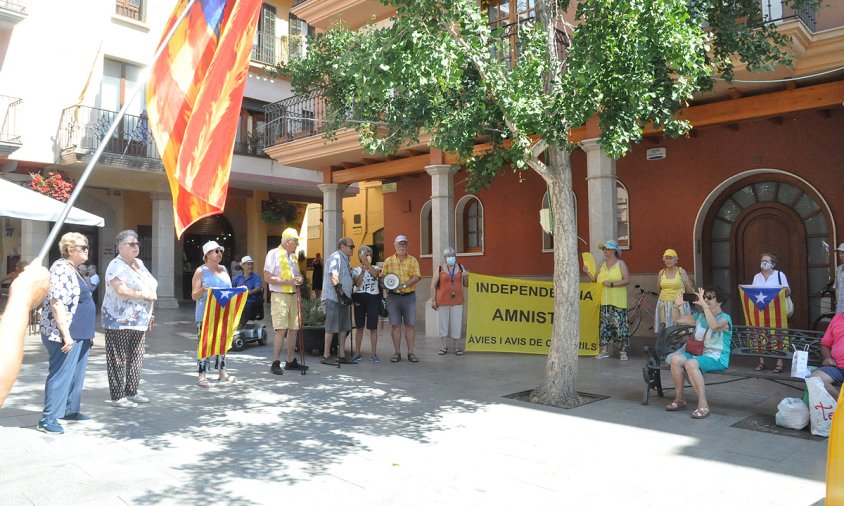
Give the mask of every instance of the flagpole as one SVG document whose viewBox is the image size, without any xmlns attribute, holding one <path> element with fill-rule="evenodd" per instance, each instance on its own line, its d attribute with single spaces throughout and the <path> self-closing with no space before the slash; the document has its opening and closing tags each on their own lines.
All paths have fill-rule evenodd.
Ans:
<svg viewBox="0 0 844 506">
<path fill-rule="evenodd" d="M 142 89 L 146 86 L 152 67 L 164 51 L 168 43 L 196 0 L 188 0 L 186 7 L 174 23 L 170 30 L 162 40 L 151 61 L 143 70 L 137 83 L 129 98 L 120 109 L 89 162 L 76 184 L 62 212 L 50 232 L 33 263 L 42 265 L 51 245 L 56 239 L 60 230 L 91 173 L 94 166 L 98 161 L 107 146 L 108 141 L 117 129 L 120 122 Z"/>
</svg>

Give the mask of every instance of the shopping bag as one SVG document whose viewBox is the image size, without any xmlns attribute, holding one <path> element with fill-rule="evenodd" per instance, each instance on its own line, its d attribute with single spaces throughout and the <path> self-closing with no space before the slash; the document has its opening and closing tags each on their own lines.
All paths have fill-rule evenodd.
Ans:
<svg viewBox="0 0 844 506">
<path fill-rule="evenodd" d="M 802 378 L 809 376 L 808 365 L 808 351 L 809 347 L 807 344 L 803 350 L 798 350 L 795 346 L 795 350 L 793 354 L 791 368 L 791 377 Z"/>
<path fill-rule="evenodd" d="M 809 424 L 810 415 L 807 406 L 798 398 L 786 397 L 778 404 L 778 410 L 775 417 L 775 423 L 779 426 L 796 430 L 801 430 Z"/>
<path fill-rule="evenodd" d="M 805 379 L 809 396 L 809 406 L 811 429 L 811 434 L 825 437 L 829 437 L 833 414 L 836 409 L 837 405 L 835 400 L 826 390 L 821 379 L 816 377 L 810 377 Z"/>
</svg>

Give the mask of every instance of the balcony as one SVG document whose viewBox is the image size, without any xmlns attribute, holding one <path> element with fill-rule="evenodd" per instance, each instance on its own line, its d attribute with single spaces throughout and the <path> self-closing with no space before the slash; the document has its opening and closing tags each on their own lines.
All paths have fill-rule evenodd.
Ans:
<svg viewBox="0 0 844 506">
<path fill-rule="evenodd" d="M 15 151 L 21 147 L 22 143 L 19 131 L 19 127 L 17 115 L 18 111 L 18 107 L 21 103 L 23 99 L 0 95 L 0 126 L 0 155 L 7 155 Z"/>
<path fill-rule="evenodd" d="M 0 32 L 7 30 L 11 28 L 18 23 L 22 21 L 27 17 L 26 6 L 22 0 L 0 0 Z"/>
<path fill-rule="evenodd" d="M 350 28 L 359 28 L 368 22 L 373 15 L 376 21 L 380 21 L 390 16 L 394 11 L 391 7 L 384 5 L 378 0 L 294 0 L 290 12 L 312 26 L 322 30 L 327 30 L 333 23 L 342 18 L 343 22 Z"/>
<path fill-rule="evenodd" d="M 313 93 L 294 96 L 265 106 L 266 123 L 266 136 L 265 145 L 269 146 L 291 142 L 295 140 L 321 134 L 323 130 L 325 109 L 323 96 Z"/>
<path fill-rule="evenodd" d="M 796 11 L 791 7 L 787 5 L 785 1 L 779 0 L 761 0 L 762 4 L 763 19 L 767 23 L 775 23 L 788 21 L 796 19 L 802 21 L 805 26 L 812 32 L 816 32 L 816 12 L 812 8 L 808 6 Z"/>
<path fill-rule="evenodd" d="M 110 139 L 105 139 L 105 135 L 117 115 L 116 111 L 107 110 L 84 106 L 73 106 L 63 110 L 59 135 L 62 162 L 67 164 L 87 161 L 102 142 L 107 142 L 100 163 L 107 165 L 146 169 L 154 171 L 163 171 L 163 165 L 145 115 L 125 115 L 120 121 L 118 127 Z"/>
<path fill-rule="evenodd" d="M 277 37 L 260 32 L 256 32 L 256 44 L 252 46 L 251 61 L 269 65 L 283 64 L 288 62 L 292 50 L 294 54 L 299 54 L 302 44 L 290 44 L 290 36 L 283 36 Z"/>
</svg>

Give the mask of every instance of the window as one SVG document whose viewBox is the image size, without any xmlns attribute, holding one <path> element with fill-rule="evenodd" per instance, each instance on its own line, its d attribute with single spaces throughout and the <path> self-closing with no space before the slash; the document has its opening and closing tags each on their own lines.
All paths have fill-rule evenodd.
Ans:
<svg viewBox="0 0 844 506">
<path fill-rule="evenodd" d="M 535 0 L 482 0 L 482 6 L 486 11 L 489 19 L 488 23 L 494 34 L 500 38 L 500 42 L 491 48 L 491 52 L 494 57 L 501 59 L 509 58 L 511 66 L 515 64 L 518 54 L 518 29 L 521 23 L 530 22 L 535 18 Z"/>
<path fill-rule="evenodd" d="M 262 7 L 257 29 L 254 36 L 251 59 L 258 62 L 274 65 L 278 62 L 276 28 L 276 7 L 265 3 Z"/>
<path fill-rule="evenodd" d="M 455 234 L 457 242 L 457 251 L 460 253 L 481 253 L 483 250 L 483 208 L 479 199 L 472 195 L 467 195 L 460 199 L 456 207 L 456 219 L 457 229 Z"/>
<path fill-rule="evenodd" d="M 307 49 L 307 36 L 315 36 L 315 28 L 310 26 L 291 13 L 289 16 L 289 37 L 288 42 L 290 58 L 304 56 Z"/>
<path fill-rule="evenodd" d="M 102 135 L 106 129 L 99 129 L 94 125 L 110 125 L 121 108 L 131 99 L 130 104 L 106 148 L 106 152 L 152 158 L 159 158 L 148 125 L 148 121 L 145 114 L 144 93 L 143 86 L 135 97 L 131 96 L 138 84 L 141 68 L 131 64 L 105 58 L 100 93 L 97 99 L 98 109 L 94 109 L 90 120 L 91 124 L 87 130 L 93 135 Z"/>
<path fill-rule="evenodd" d="M 432 201 L 428 200 L 422 207 L 420 214 L 420 256 L 431 256 L 433 247 L 432 214 Z"/>
<path fill-rule="evenodd" d="M 620 249 L 630 249 L 630 236 L 629 213 L 629 205 L 628 192 L 626 188 L 621 182 L 617 180 L 617 228 L 618 232 L 617 243 Z"/>
<path fill-rule="evenodd" d="M 144 17 L 145 13 L 143 7 L 143 0 L 116 0 L 116 9 L 115 11 L 117 15 L 123 16 L 140 21 L 144 21 Z"/>
</svg>

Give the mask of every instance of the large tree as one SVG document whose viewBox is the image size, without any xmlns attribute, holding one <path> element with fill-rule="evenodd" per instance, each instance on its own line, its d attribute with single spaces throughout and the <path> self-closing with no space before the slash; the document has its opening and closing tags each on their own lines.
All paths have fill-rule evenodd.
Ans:
<svg viewBox="0 0 844 506">
<path fill-rule="evenodd" d="M 763 21 L 760 0 L 535 0 L 535 16 L 503 28 L 491 28 L 486 11 L 478 0 L 381 0 L 397 10 L 388 26 L 350 30 L 339 24 L 310 41 L 306 58 L 293 61 L 286 69 L 296 91 L 318 93 L 326 103 L 326 136 L 330 138 L 341 128 L 355 128 L 366 150 L 389 154 L 429 133 L 432 147 L 456 154 L 474 189 L 490 183 L 502 170 L 534 170 L 547 182 L 553 213 L 555 314 L 551 344 L 544 377 L 531 396 L 533 401 L 556 406 L 572 406 L 580 402 L 575 388 L 579 334 L 579 276 L 576 222 L 572 185 L 569 131 L 596 117 L 599 123 L 601 148 L 612 157 L 622 157 L 641 137 L 644 126 L 652 125 L 675 137 L 691 128 L 676 112 L 689 103 L 695 92 L 711 86 L 715 78 L 731 79 L 737 60 L 751 70 L 765 70 L 774 64 L 789 64 L 784 37 Z M 477 144 L 485 143 L 491 147 L 478 153 Z M 803 5 L 818 0 L 793 0 Z"/>
</svg>

